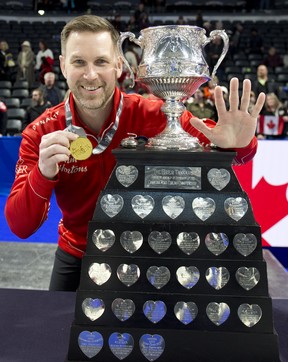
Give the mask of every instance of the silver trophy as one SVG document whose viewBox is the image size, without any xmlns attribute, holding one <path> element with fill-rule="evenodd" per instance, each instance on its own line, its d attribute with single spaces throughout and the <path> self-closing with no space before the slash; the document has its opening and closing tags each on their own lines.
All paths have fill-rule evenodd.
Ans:
<svg viewBox="0 0 288 362">
<path fill-rule="evenodd" d="M 127 38 L 142 48 L 142 58 L 137 70 L 137 79 L 148 87 L 148 88 L 155 96 L 165 100 L 161 109 L 165 114 L 167 118 L 167 124 L 165 129 L 159 134 L 153 138 L 149 139 L 148 146 L 155 149 L 194 150 L 199 150 L 200 146 L 197 138 L 193 137 L 183 130 L 180 123 L 180 117 L 185 109 L 182 101 L 191 96 L 201 85 L 214 77 L 219 66 L 227 52 L 229 44 L 229 39 L 224 30 L 215 30 L 210 33 L 209 37 L 205 36 L 206 30 L 202 28 L 194 26 L 186 26 L 169 25 L 165 26 L 150 27 L 141 31 L 138 40 L 134 33 L 128 32 L 121 33 L 118 43 L 119 51 L 124 63 L 130 72 L 133 86 L 135 81 L 133 72 L 123 53 L 122 47 L 124 40 Z M 204 47 L 217 37 L 221 37 L 224 43 L 222 52 L 211 74 L 204 57 Z"/>
</svg>

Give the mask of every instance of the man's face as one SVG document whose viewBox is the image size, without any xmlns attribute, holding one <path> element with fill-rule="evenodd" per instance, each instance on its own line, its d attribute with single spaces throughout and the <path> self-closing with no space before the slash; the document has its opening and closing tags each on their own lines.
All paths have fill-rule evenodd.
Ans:
<svg viewBox="0 0 288 362">
<path fill-rule="evenodd" d="M 107 32 L 91 33 L 93 32 L 75 32 L 70 34 L 67 40 L 66 47 L 62 56 L 60 56 L 60 64 L 62 72 L 66 79 L 69 87 L 74 96 L 77 106 L 88 110 L 99 109 L 105 107 L 113 97 L 114 92 L 117 81 L 122 72 L 122 63 L 119 57 L 117 57 L 110 34 Z"/>
<path fill-rule="evenodd" d="M 44 78 L 44 82 L 47 87 L 49 88 L 53 87 L 53 86 L 55 82 L 55 76 L 51 74 L 45 74 Z"/>
<path fill-rule="evenodd" d="M 257 73 L 259 77 L 263 77 L 267 75 L 268 72 L 266 66 L 262 65 L 261 64 L 258 68 Z"/>
<path fill-rule="evenodd" d="M 38 91 L 33 91 L 32 94 L 32 101 L 35 105 L 39 105 L 41 101 L 41 97 Z"/>
</svg>

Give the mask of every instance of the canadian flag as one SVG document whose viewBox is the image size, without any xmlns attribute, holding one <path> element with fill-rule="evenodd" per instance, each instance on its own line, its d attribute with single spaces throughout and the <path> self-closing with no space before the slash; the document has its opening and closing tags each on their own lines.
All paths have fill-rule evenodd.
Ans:
<svg viewBox="0 0 288 362">
<path fill-rule="evenodd" d="M 270 135 L 275 136 L 280 135 L 283 133 L 284 121 L 282 116 L 266 115 L 260 115 L 258 119 L 257 133 L 265 135 Z"/>
</svg>

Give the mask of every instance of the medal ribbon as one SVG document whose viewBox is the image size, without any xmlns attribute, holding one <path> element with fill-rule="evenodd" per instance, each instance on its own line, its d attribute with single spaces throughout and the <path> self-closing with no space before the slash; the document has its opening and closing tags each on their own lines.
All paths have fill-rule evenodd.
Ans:
<svg viewBox="0 0 288 362">
<path fill-rule="evenodd" d="M 123 106 L 123 94 L 121 94 L 121 96 L 118 108 L 116 113 L 115 120 L 113 125 L 107 133 L 98 140 L 98 146 L 94 147 L 92 152 L 95 156 L 95 154 L 100 154 L 104 152 L 110 144 L 118 128 L 120 116 L 122 112 Z M 77 133 L 81 137 L 86 137 L 87 135 L 84 130 L 80 127 L 74 126 L 72 123 L 72 115 L 69 103 L 69 98 L 68 98 L 65 103 L 66 129 L 71 132 Z M 96 139 L 97 138 L 91 135 L 92 137 Z"/>
</svg>

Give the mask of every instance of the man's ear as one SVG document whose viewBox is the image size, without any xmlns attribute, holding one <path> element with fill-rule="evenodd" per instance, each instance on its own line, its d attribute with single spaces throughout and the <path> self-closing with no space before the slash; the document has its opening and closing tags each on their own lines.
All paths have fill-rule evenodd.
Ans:
<svg viewBox="0 0 288 362">
<path fill-rule="evenodd" d="M 119 79 L 121 77 L 123 69 L 123 62 L 121 57 L 119 55 L 117 58 L 116 69 L 117 79 Z"/>
<path fill-rule="evenodd" d="M 60 55 L 59 58 L 60 62 L 60 66 L 61 70 L 62 73 L 66 80 L 67 78 L 65 68 L 65 57 L 62 55 Z"/>
</svg>

